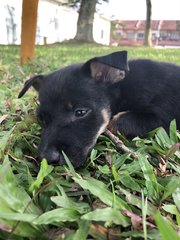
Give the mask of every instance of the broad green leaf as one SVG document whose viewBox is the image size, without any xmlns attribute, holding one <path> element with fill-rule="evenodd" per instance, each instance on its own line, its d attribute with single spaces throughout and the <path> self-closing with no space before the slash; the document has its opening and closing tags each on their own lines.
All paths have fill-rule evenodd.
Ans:
<svg viewBox="0 0 180 240">
<path fill-rule="evenodd" d="M 123 166 L 124 162 L 129 158 L 130 154 L 128 153 L 127 153 L 120 155 L 121 154 L 116 155 L 117 157 L 113 159 L 113 162 L 112 162 L 116 169 L 118 169 Z"/>
<path fill-rule="evenodd" d="M 180 186 L 180 182 L 179 177 L 173 176 L 169 178 L 167 178 L 168 180 L 167 184 L 165 181 L 165 186 L 164 193 L 162 198 L 163 200 L 170 196 L 176 189 L 176 188 Z"/>
<path fill-rule="evenodd" d="M 161 207 L 166 211 L 166 212 L 176 215 L 177 211 L 177 209 L 175 205 L 171 204 L 166 204 Z"/>
<path fill-rule="evenodd" d="M 143 154 L 139 154 L 138 161 L 139 159 L 139 163 L 144 175 L 144 177 L 147 181 L 151 181 L 157 183 L 157 180 L 155 174 L 154 176 L 153 168 L 149 162 L 148 161 L 148 156 Z"/>
<path fill-rule="evenodd" d="M 17 213 L 0 213 L 0 219 L 5 219 L 11 221 L 9 220 L 14 220 L 23 222 L 27 222 L 31 223 L 34 219 L 38 217 L 38 215 L 33 214 Z"/>
<path fill-rule="evenodd" d="M 119 191 L 125 195 L 128 203 L 132 204 L 134 206 L 139 207 L 137 208 L 142 209 L 142 198 L 132 194 L 128 191 L 127 191 L 124 189 L 120 188 Z M 151 215 L 153 216 L 157 209 L 154 205 L 149 202 L 147 202 L 147 215 Z"/>
<path fill-rule="evenodd" d="M 51 197 L 51 199 L 57 206 L 65 208 L 73 209 L 77 211 L 81 214 L 88 213 L 86 212 L 90 211 L 90 207 L 88 203 L 82 202 L 76 202 L 69 197 L 68 197 L 65 195 L 61 196 L 59 196 Z"/>
<path fill-rule="evenodd" d="M 14 182 L 17 183 L 17 181 L 14 174 L 13 174 L 10 164 L 8 155 L 7 154 L 4 158 L 4 160 L 2 164 L 1 166 L 0 164 L 0 176 L 1 178 L 0 185 L 3 184 Z"/>
<path fill-rule="evenodd" d="M 136 240 L 143 239 L 144 239 L 144 233 L 137 230 L 131 230 L 133 231 L 122 232 L 120 235 L 120 237 L 126 237 L 127 240 L 127 237 L 132 237 L 132 239 L 138 239 Z M 148 238 L 148 239 L 153 240 L 163 240 L 158 230 L 154 229 L 150 230 L 147 230 Z"/>
<path fill-rule="evenodd" d="M 79 219 L 80 215 L 76 210 L 63 208 L 60 208 L 56 209 L 46 212 L 38 217 L 38 218 L 33 221 L 33 224 L 41 225 L 42 224 L 54 224 L 56 223 L 69 221 L 71 222 L 75 221 Z"/>
<path fill-rule="evenodd" d="M 155 136 L 156 140 L 158 143 L 162 148 L 169 148 L 171 145 L 172 144 L 170 139 L 167 133 L 163 128 L 159 128 Z"/>
<path fill-rule="evenodd" d="M 29 189 L 29 192 L 33 192 L 38 190 L 40 187 L 44 179 L 48 174 L 52 172 L 53 168 L 52 166 L 48 165 L 46 160 L 44 158 L 41 163 L 40 171 L 39 172 L 37 178 L 32 184 Z"/>
<path fill-rule="evenodd" d="M 99 152 L 95 149 L 92 149 L 90 155 L 90 160 L 93 161 L 97 158 L 97 153 Z"/>
<path fill-rule="evenodd" d="M 139 162 L 134 160 L 135 161 L 130 162 L 132 163 L 124 164 L 122 165 L 119 170 L 119 174 L 121 174 L 121 171 L 127 171 L 130 175 L 134 173 L 136 174 L 141 172 L 141 168 Z"/>
<path fill-rule="evenodd" d="M 177 164 L 173 163 L 173 164 L 170 162 L 168 162 L 168 163 L 175 172 L 179 175 L 180 175 L 180 166 L 177 162 Z M 179 157 L 179 159 L 180 159 L 180 158 Z"/>
<path fill-rule="evenodd" d="M 11 231 L 12 232 L 13 232 L 12 236 L 18 236 L 17 239 L 22 239 L 19 237 L 26 237 L 29 239 L 39 239 L 39 236 L 43 235 L 45 229 L 41 229 L 43 228 L 40 226 L 35 226 L 29 223 L 23 222 L 21 221 L 19 222 L 15 220 L 16 221 L 8 220 L 3 220 L 2 218 L 0 226 L 1 228 L 0 235 L 0 237 L 2 233 L 1 231 L 3 230 L 8 233 L 8 238 Z M 12 239 L 16 239 L 13 237 L 9 238 Z M 0 238 L 1 239 L 9 239 L 7 238 Z"/>
<path fill-rule="evenodd" d="M 73 240 L 86 240 L 89 233 L 90 227 L 91 222 L 90 221 L 86 221 L 82 220 L 80 221 L 79 221 L 78 225 L 79 227 L 75 234 L 73 236 Z"/>
<path fill-rule="evenodd" d="M 108 190 L 106 185 L 102 182 L 92 178 L 90 178 L 82 179 L 73 177 L 74 181 L 79 184 L 82 188 L 90 191 L 91 193 L 92 194 L 96 196 L 103 202 L 109 206 L 114 206 L 114 208 L 121 209 L 126 209 L 130 210 L 129 206 L 126 203 L 126 202 L 117 196 L 115 196 L 115 200 L 113 194 L 113 193 Z"/>
<path fill-rule="evenodd" d="M 34 227 L 31 220 L 36 216 L 40 215 L 40 210 L 33 204 L 32 200 L 28 194 L 27 194 L 23 188 L 18 186 L 18 182 L 15 176 L 12 171 L 9 160 L 8 161 L 8 156 L 6 156 L 3 163 L 0 168 L 0 180 L 1 178 L 0 185 L 0 219 L 1 225 L 5 225 L 5 229 L 13 229 L 14 234 L 20 236 L 29 237 L 33 237 L 38 236 L 41 232 L 41 227 Z M 18 223 L 15 229 L 16 222 Z"/>
<path fill-rule="evenodd" d="M 176 206 L 171 204 L 166 204 L 161 207 L 167 212 L 171 214 L 176 215 L 176 217 L 178 225 L 180 225 L 180 214 Z"/>
<path fill-rule="evenodd" d="M 174 154 L 178 151 L 180 147 L 180 143 L 175 143 L 177 144 L 172 145 L 166 154 L 165 158 L 168 159 L 172 157 L 173 157 Z"/>
<path fill-rule="evenodd" d="M 174 201 L 179 211 L 180 211 L 180 184 L 179 187 L 177 187 L 173 194 L 172 193 L 173 199 Z"/>
<path fill-rule="evenodd" d="M 0 212 L 3 213 L 3 207 L 1 210 L 1 206 L 2 208 L 4 203 L 7 207 L 15 212 L 20 213 L 31 213 L 39 215 L 40 211 L 35 205 L 34 205 L 32 200 L 28 194 L 22 187 L 18 186 L 18 182 L 15 176 L 12 171 L 9 160 L 8 161 L 8 156 L 6 156 L 2 166 L 1 165 L 0 172 L 0 179 L 1 177 L 0 186 L 0 194 L 1 198 L 0 205 Z"/>
<path fill-rule="evenodd" d="M 98 168 L 100 171 L 101 172 L 104 174 L 108 175 L 110 172 L 110 170 L 108 166 L 106 165 L 102 166 L 98 166 Z"/>
<path fill-rule="evenodd" d="M 167 220 L 163 217 L 161 215 L 158 211 L 155 216 L 155 220 L 159 230 L 163 238 L 163 240 L 180 240 L 180 236 L 178 236 L 178 235 Z"/>
<path fill-rule="evenodd" d="M 172 144 L 174 144 L 178 143 L 177 131 L 177 127 L 176 122 L 174 119 L 172 122 L 171 120 L 170 127 L 170 139 Z"/>
<path fill-rule="evenodd" d="M 135 191 L 141 192 L 141 189 L 138 183 L 130 176 L 128 172 L 124 171 L 125 172 L 119 173 L 119 179 L 124 186 L 131 189 Z"/>
<path fill-rule="evenodd" d="M 148 161 L 148 157 L 143 154 L 139 154 L 138 158 L 139 162 L 140 165 L 144 175 L 144 177 L 146 181 L 146 186 L 148 193 L 149 197 L 153 197 L 151 198 L 155 200 L 155 201 L 159 200 L 160 194 L 160 187 L 162 190 L 162 186 L 158 183 L 153 171 L 153 168 Z"/>
<path fill-rule="evenodd" d="M 101 221 L 106 222 L 112 224 L 112 223 L 126 227 L 130 225 L 130 219 L 125 216 L 118 210 L 113 208 L 107 207 L 108 208 L 97 209 L 82 216 L 81 219 L 83 219 L 91 221 Z"/>
</svg>

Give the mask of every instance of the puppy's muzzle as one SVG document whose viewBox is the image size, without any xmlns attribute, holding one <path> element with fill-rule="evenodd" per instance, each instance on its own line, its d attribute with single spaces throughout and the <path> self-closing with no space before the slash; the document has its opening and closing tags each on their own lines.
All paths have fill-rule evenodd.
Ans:
<svg viewBox="0 0 180 240">
<path fill-rule="evenodd" d="M 45 152 L 39 152 L 39 157 L 41 160 L 45 158 L 46 160 L 47 158 L 48 163 L 56 166 L 57 165 L 63 165 L 65 162 L 63 157 L 61 153 L 54 148 L 50 149 L 49 149 Z"/>
</svg>

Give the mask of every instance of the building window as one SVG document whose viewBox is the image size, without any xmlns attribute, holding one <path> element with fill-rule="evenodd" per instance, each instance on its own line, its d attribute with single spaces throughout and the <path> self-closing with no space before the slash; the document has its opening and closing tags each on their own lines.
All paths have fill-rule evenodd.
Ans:
<svg viewBox="0 0 180 240">
<path fill-rule="evenodd" d="M 160 36 L 159 40 L 161 41 L 164 41 L 168 39 L 168 35 L 167 32 L 162 32 L 161 31 Z"/>
<path fill-rule="evenodd" d="M 176 41 L 180 39 L 179 36 L 180 35 L 176 32 L 173 33 L 172 31 L 170 38 L 170 40 L 175 40 Z"/>
<path fill-rule="evenodd" d="M 130 39 L 134 39 L 135 37 L 135 36 L 134 32 L 127 32 L 127 38 Z"/>
<path fill-rule="evenodd" d="M 144 33 L 138 33 L 137 36 L 137 38 L 141 40 L 142 39 L 144 39 Z"/>
<path fill-rule="evenodd" d="M 101 30 L 101 39 L 105 38 L 104 37 L 104 30 Z"/>
</svg>

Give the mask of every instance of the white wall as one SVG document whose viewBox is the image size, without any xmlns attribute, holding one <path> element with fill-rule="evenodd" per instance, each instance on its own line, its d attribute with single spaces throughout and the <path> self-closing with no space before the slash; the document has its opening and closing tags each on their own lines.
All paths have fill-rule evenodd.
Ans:
<svg viewBox="0 0 180 240">
<path fill-rule="evenodd" d="M 47 0 L 40 0 L 38 10 L 38 17 L 36 39 L 36 44 L 44 44 L 44 37 L 47 43 L 61 42 L 65 40 L 73 39 L 76 33 L 77 29 L 77 24 L 78 14 L 76 11 L 66 8 Z M 21 24 L 22 0 L 0 0 L 0 44 L 20 44 Z M 97 14 L 95 14 L 94 24 L 93 29 L 93 35 L 94 39 L 97 43 L 104 44 L 109 44 L 110 38 L 110 21 L 107 20 L 101 17 Z"/>
<path fill-rule="evenodd" d="M 22 4 L 22 0 L 0 0 L 0 44 L 20 44 L 21 24 L 21 20 Z"/>
<path fill-rule="evenodd" d="M 72 10 L 57 5 L 47 1 L 42 0 L 39 2 L 38 13 L 37 34 L 37 39 L 36 39 L 38 44 L 43 44 L 43 37 L 47 37 L 47 43 L 61 42 L 65 40 L 73 39 L 76 33 L 77 25 L 78 13 Z"/>
<path fill-rule="evenodd" d="M 93 37 L 96 42 L 102 44 L 109 45 L 110 39 L 111 24 L 110 21 L 102 17 L 95 13 L 93 28 Z"/>
</svg>

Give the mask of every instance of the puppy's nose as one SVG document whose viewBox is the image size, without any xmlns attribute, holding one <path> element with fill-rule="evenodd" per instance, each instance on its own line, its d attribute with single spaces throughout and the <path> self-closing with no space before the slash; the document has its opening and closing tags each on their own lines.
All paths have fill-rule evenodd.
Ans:
<svg viewBox="0 0 180 240">
<path fill-rule="evenodd" d="M 39 155 L 40 159 L 44 159 L 43 158 L 47 159 L 48 163 L 54 165 L 60 165 L 60 153 L 55 149 L 51 149 L 51 150 L 46 151 L 48 152 L 41 152 Z"/>
</svg>

